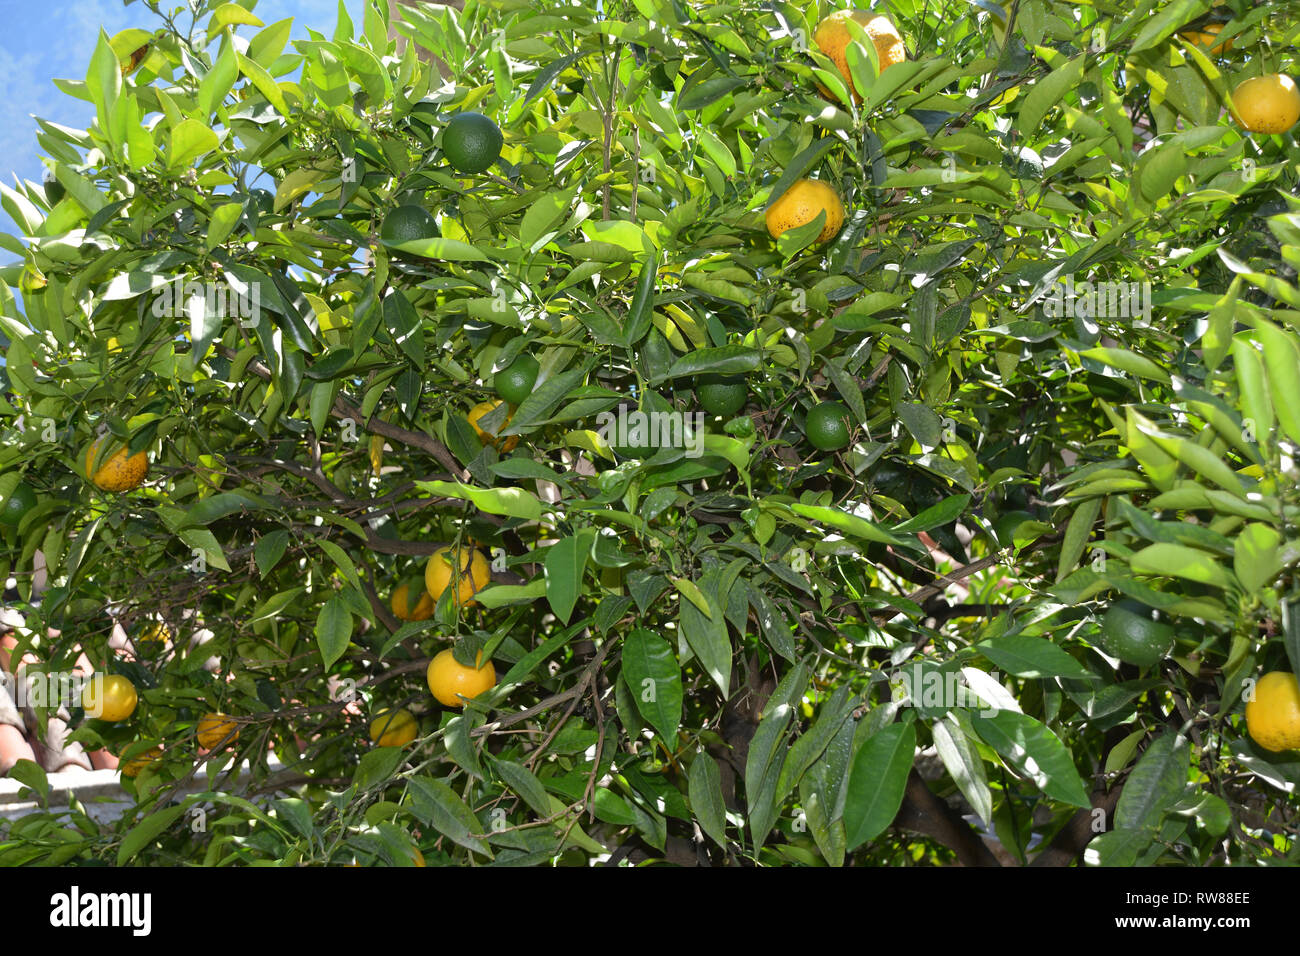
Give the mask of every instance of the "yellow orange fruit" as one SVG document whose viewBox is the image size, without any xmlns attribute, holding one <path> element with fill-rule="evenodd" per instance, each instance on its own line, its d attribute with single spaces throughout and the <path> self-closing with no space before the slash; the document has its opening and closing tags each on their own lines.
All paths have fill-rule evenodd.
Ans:
<svg viewBox="0 0 1300 956">
<path fill-rule="evenodd" d="M 143 482 L 148 472 L 148 458 L 144 450 L 130 456 L 126 446 L 114 440 L 106 447 L 104 457 L 100 458 L 100 447 L 109 437 L 103 436 L 89 444 L 84 458 L 83 470 L 88 479 L 102 490 L 118 493 L 133 490 Z"/>
<path fill-rule="evenodd" d="M 1246 703 L 1245 714 L 1249 735 L 1262 748 L 1275 752 L 1300 749 L 1300 685 L 1293 673 L 1276 671 L 1263 675 L 1256 684 L 1253 699 Z"/>
<path fill-rule="evenodd" d="M 418 732 L 418 722 L 412 713 L 404 708 L 393 711 L 381 710 L 369 724 L 369 735 L 372 742 L 379 746 L 404 746 L 414 740 Z"/>
<path fill-rule="evenodd" d="M 202 748 L 210 750 L 220 745 L 224 741 L 228 744 L 232 744 L 238 740 L 239 732 L 237 722 L 228 716 L 220 713 L 207 713 L 199 721 L 197 727 L 197 741 Z M 231 736 L 227 742 L 227 736 Z"/>
<path fill-rule="evenodd" d="M 820 243 L 828 240 L 837 234 L 844 224 L 845 209 L 836 191 L 829 185 L 819 180 L 799 179 L 768 208 L 765 214 L 766 227 L 773 238 L 778 238 L 786 231 L 803 226 L 817 218 L 818 214 L 824 211 L 826 215 L 824 225 L 816 240 Z"/>
<path fill-rule="evenodd" d="M 906 46 L 894 24 L 887 18 L 866 10 L 837 10 L 822 20 L 815 29 L 813 40 L 820 51 L 834 63 L 851 90 L 855 102 L 861 102 L 861 97 L 853 85 L 847 61 L 847 49 L 851 39 L 847 25 L 848 20 L 856 21 L 871 39 L 876 51 L 881 71 L 907 59 Z M 818 87 L 823 96 L 829 97 L 829 91 L 819 82 Z"/>
<path fill-rule="evenodd" d="M 1219 55 L 1232 49 L 1234 45 L 1234 39 L 1229 39 L 1214 46 L 1214 44 L 1222 30 L 1222 24 L 1212 23 L 1206 25 L 1199 30 L 1181 32 L 1179 36 L 1196 46 L 1208 50 L 1210 55 Z"/>
<path fill-rule="evenodd" d="M 117 722 L 127 719 L 133 714 L 138 702 L 137 693 L 133 685 L 126 677 L 119 675 L 97 675 L 92 677 L 83 690 L 82 704 L 87 716 L 110 722 Z"/>
<path fill-rule="evenodd" d="M 427 668 L 426 679 L 431 693 L 440 703 L 447 707 L 459 708 L 464 706 L 464 698 L 473 698 L 496 685 L 496 673 L 491 661 L 481 663 L 481 654 L 475 661 L 481 665 L 476 668 L 467 667 L 456 661 L 451 649 L 444 649 L 433 658 Z"/>
<path fill-rule="evenodd" d="M 137 639 L 137 643 L 149 644 L 154 643 L 164 645 L 170 641 L 172 637 L 171 630 L 165 622 L 158 621 L 144 627 Z"/>
<path fill-rule="evenodd" d="M 155 746 L 149 750 L 133 757 L 120 765 L 119 770 L 121 775 L 130 778 L 135 778 L 162 755 L 162 746 Z"/>
<path fill-rule="evenodd" d="M 435 606 L 435 601 L 427 590 L 421 589 L 417 598 L 411 595 L 411 588 L 406 581 L 393 590 L 390 601 L 392 612 L 397 619 L 404 621 L 423 621 L 432 616 Z"/>
<path fill-rule="evenodd" d="M 1239 125 L 1248 131 L 1267 134 L 1279 134 L 1290 130 L 1300 118 L 1300 89 L 1292 78 L 1284 74 L 1268 74 L 1249 78 L 1239 84 L 1232 93 L 1232 115 Z"/>
<path fill-rule="evenodd" d="M 518 435 L 502 437 L 492 434 L 480 427 L 478 423 L 482 418 L 504 403 L 498 401 L 487 401 L 476 404 L 470 411 L 467 418 L 479 439 L 485 444 L 492 444 L 502 451 L 509 452 L 517 446 L 519 439 Z M 512 414 L 508 413 L 503 423 L 499 426 L 498 431 L 503 430 L 508 426 L 512 418 Z"/>
<path fill-rule="evenodd" d="M 445 547 L 437 550 L 430 558 L 425 570 L 425 584 L 432 601 L 436 603 L 449 586 L 455 585 L 453 600 L 461 607 L 473 606 L 476 602 L 474 595 L 490 582 L 490 566 L 485 557 L 477 549 L 460 549 L 453 554 L 452 548 Z"/>
</svg>

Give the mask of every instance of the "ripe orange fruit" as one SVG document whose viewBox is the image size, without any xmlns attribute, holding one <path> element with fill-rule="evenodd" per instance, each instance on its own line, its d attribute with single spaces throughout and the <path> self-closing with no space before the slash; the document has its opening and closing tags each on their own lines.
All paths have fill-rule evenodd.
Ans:
<svg viewBox="0 0 1300 956">
<path fill-rule="evenodd" d="M 1232 93 L 1232 114 L 1237 123 L 1248 131 L 1267 134 L 1279 134 L 1290 130 L 1300 118 L 1300 89 L 1292 78 L 1284 74 L 1268 74 L 1249 78 L 1239 84 Z"/>
<path fill-rule="evenodd" d="M 425 584 L 431 600 L 436 603 L 448 587 L 454 583 L 456 588 L 452 599 L 461 607 L 473 606 L 476 602 L 474 595 L 490 582 L 490 566 L 485 557 L 475 549 L 460 549 L 454 556 L 450 547 L 439 548 L 430 558 L 425 571 Z"/>
<path fill-rule="evenodd" d="M 1254 698 L 1245 705 L 1245 715 L 1249 734 L 1258 745 L 1267 750 L 1275 752 L 1300 749 L 1300 687 L 1294 673 L 1275 671 L 1263 675 L 1256 684 Z"/>
<path fill-rule="evenodd" d="M 444 649 L 433 658 L 427 668 L 426 678 L 431 694 L 446 707 L 460 708 L 464 706 L 463 698 L 473 698 L 496 685 L 496 673 L 491 661 L 481 663 L 481 652 L 476 662 L 481 664 L 478 668 L 467 667 L 456 661 L 451 649 Z"/>
<path fill-rule="evenodd" d="M 475 405 L 470 411 L 467 417 L 470 424 L 481 441 L 485 444 L 492 444 L 502 451 L 509 452 L 517 446 L 520 436 L 513 435 L 502 438 L 488 432 L 478 425 L 478 421 L 503 403 L 486 401 Z M 498 430 L 503 430 L 511 422 L 512 414 L 508 413 Z"/>
<path fill-rule="evenodd" d="M 161 620 L 145 626 L 136 640 L 136 644 L 157 644 L 163 647 L 172 640 L 172 634 L 168 625 Z"/>
<path fill-rule="evenodd" d="M 837 234 L 843 225 L 845 217 L 845 209 L 836 191 L 829 185 L 819 180 L 799 179 L 769 207 L 765 215 L 766 226 L 773 238 L 779 238 L 785 231 L 805 225 L 815 220 L 820 212 L 825 211 L 826 216 L 824 225 L 817 238 L 818 243 L 825 242 Z"/>
<path fill-rule="evenodd" d="M 1198 30 L 1181 32 L 1179 36 L 1196 46 L 1207 49 L 1210 55 L 1219 55 L 1232 49 L 1234 45 L 1234 39 L 1229 39 L 1212 47 L 1222 30 L 1223 25 L 1218 23 L 1210 23 Z"/>
<path fill-rule="evenodd" d="M 418 723 L 414 715 L 404 708 L 394 711 L 380 710 L 369 725 L 369 735 L 372 742 L 382 747 L 392 746 L 399 747 L 404 746 L 414 740 L 418 732 Z"/>
<path fill-rule="evenodd" d="M 823 54 L 833 61 L 850 88 L 855 103 L 861 103 L 861 97 L 853 85 L 847 61 L 847 48 L 851 39 L 846 23 L 851 19 L 859 24 L 871 39 L 876 51 L 881 71 L 906 60 L 906 48 L 901 36 L 892 22 L 885 17 L 863 10 L 837 10 L 825 18 L 816 26 L 814 33 L 814 42 Z M 823 96 L 829 98 L 829 91 L 819 82 L 818 87 Z"/>
<path fill-rule="evenodd" d="M 84 457 L 83 470 L 89 480 L 102 490 L 121 493 L 135 489 L 143 482 L 148 470 L 148 458 L 144 450 L 128 456 L 126 446 L 114 440 L 108 445 L 108 449 L 117 448 L 111 454 L 105 453 L 101 459 L 99 449 L 109 436 L 101 436 L 89 445 Z"/>
<path fill-rule="evenodd" d="M 207 713 L 199 721 L 197 727 L 197 739 L 200 746 L 205 749 L 210 750 L 225 742 L 232 744 L 238 740 L 239 734 L 238 726 L 235 720 L 226 715 L 219 713 Z M 225 740 L 230 735 L 229 741 Z"/>
<path fill-rule="evenodd" d="M 436 603 L 427 590 L 421 589 L 418 597 L 412 597 L 411 588 L 408 582 L 403 582 L 393 590 L 390 601 L 392 613 L 401 621 L 423 621 L 432 616 Z"/>
<path fill-rule="evenodd" d="M 157 760 L 162 754 L 162 746 L 155 746 L 146 752 L 139 754 L 119 766 L 120 775 L 131 778 L 135 778 L 145 769 Z"/>
<path fill-rule="evenodd" d="M 83 690 L 82 704 L 87 716 L 111 722 L 117 722 L 127 719 L 133 714 L 138 702 L 137 693 L 133 685 L 126 677 L 119 675 L 103 675 L 97 674 L 92 677 Z"/>
</svg>

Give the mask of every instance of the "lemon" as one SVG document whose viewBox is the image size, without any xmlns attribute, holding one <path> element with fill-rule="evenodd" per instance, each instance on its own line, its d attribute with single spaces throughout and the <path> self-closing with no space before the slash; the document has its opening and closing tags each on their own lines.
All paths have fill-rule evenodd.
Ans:
<svg viewBox="0 0 1300 956">
<path fill-rule="evenodd" d="M 845 209 L 839 196 L 831 186 L 818 180 L 800 179 L 770 205 L 765 214 L 765 223 L 772 238 L 778 238 L 786 231 L 803 226 L 815 220 L 821 212 L 825 212 L 824 225 L 816 240 L 820 243 L 828 240 L 837 234 L 844 224 Z"/>
<path fill-rule="evenodd" d="M 1290 130 L 1300 118 L 1300 89 L 1292 78 L 1283 74 L 1268 74 L 1243 80 L 1232 92 L 1233 118 L 1247 131 L 1268 134 L 1279 134 Z"/>
<path fill-rule="evenodd" d="M 1260 747 L 1273 752 L 1300 749 L 1300 688 L 1294 673 L 1275 671 L 1264 675 L 1257 681 L 1253 700 L 1246 702 L 1245 711 L 1248 733 Z"/>
<path fill-rule="evenodd" d="M 426 678 L 431 694 L 442 704 L 447 707 L 459 708 L 464 706 L 464 698 L 473 698 L 495 686 L 496 680 L 495 670 L 491 662 L 481 663 L 481 652 L 477 660 L 480 664 L 478 668 L 467 667 L 456 661 L 451 649 L 444 649 L 433 658 L 427 668 Z"/>
</svg>

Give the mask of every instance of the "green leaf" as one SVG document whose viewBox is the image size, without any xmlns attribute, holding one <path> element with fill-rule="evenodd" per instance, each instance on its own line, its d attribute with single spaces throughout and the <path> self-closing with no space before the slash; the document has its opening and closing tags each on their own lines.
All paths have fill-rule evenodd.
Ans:
<svg viewBox="0 0 1300 956">
<path fill-rule="evenodd" d="M 226 2 L 217 7 L 208 22 L 208 30 L 210 36 L 230 25 L 239 25 L 264 26 L 263 22 L 247 9 L 234 2 Z"/>
<path fill-rule="evenodd" d="M 544 568 L 547 600 L 555 614 L 564 624 L 568 624 L 582 588 L 582 581 L 595 532 L 587 529 L 577 534 L 564 537 L 549 549 L 545 557 Z"/>
<path fill-rule="evenodd" d="M 171 129 L 168 142 L 167 157 L 167 166 L 170 171 L 191 165 L 195 159 L 218 148 L 220 144 L 217 135 L 204 123 L 194 119 L 186 118 Z"/>
<path fill-rule="evenodd" d="M 1203 551 L 1176 544 L 1155 543 L 1131 555 L 1128 563 L 1136 573 L 1179 578 L 1226 589 L 1232 586 L 1233 579 L 1214 556 Z"/>
<path fill-rule="evenodd" d="M 478 853 L 492 857 L 491 851 L 483 841 L 473 836 L 481 830 L 478 821 L 458 795 L 442 781 L 428 776 L 415 776 L 408 781 L 408 791 L 412 799 L 412 808 L 418 819 L 434 828 L 456 843 Z"/>
<path fill-rule="evenodd" d="M 42 804 L 47 804 L 50 790 L 49 784 L 45 770 L 38 764 L 33 761 L 23 758 L 16 761 L 7 773 L 9 777 L 16 780 L 35 791 L 39 794 Z"/>
<path fill-rule="evenodd" d="M 729 76 L 714 76 L 684 90 L 678 101 L 678 109 L 688 111 L 702 109 L 751 81 L 743 77 Z"/>
<path fill-rule="evenodd" d="M 677 659 L 668 641 L 643 628 L 634 628 L 623 641 L 623 676 L 638 711 L 670 747 L 674 745 L 682 714 L 683 692 L 680 670 Z"/>
<path fill-rule="evenodd" d="M 474 595 L 477 602 L 490 610 L 516 603 L 529 603 L 547 595 L 547 582 L 544 577 L 540 577 L 523 585 L 489 585 Z"/>
<path fill-rule="evenodd" d="M 1256 593 L 1262 588 L 1273 584 L 1283 568 L 1284 562 L 1281 553 L 1282 539 L 1277 530 L 1268 525 L 1252 522 L 1243 526 L 1236 536 L 1234 554 L 1234 569 L 1237 579 L 1248 593 Z"/>
<path fill-rule="evenodd" d="M 185 812 L 188 807 L 187 803 L 181 803 L 158 811 L 146 817 L 128 831 L 122 839 L 118 852 L 116 862 L 117 866 L 123 866 L 137 855 L 140 851 L 153 842 Z"/>
<path fill-rule="evenodd" d="M 1281 428 L 1293 442 L 1300 443 L 1300 353 L 1297 349 L 1294 337 L 1263 319 L 1255 321 L 1256 333 L 1261 345 L 1273 405 Z"/>
<path fill-rule="evenodd" d="M 899 419 L 910 434 L 925 450 L 939 447 L 943 441 L 943 423 L 941 417 L 932 409 L 922 404 L 903 402 L 898 404 L 895 410 Z"/>
<path fill-rule="evenodd" d="M 690 601 L 704 615 L 711 620 L 715 618 L 715 609 L 695 582 L 687 578 L 669 575 L 680 595 Z"/>
<path fill-rule="evenodd" d="M 1156 827 L 1167 810 L 1177 802 L 1187 787 L 1190 759 L 1190 747 L 1185 738 L 1173 733 L 1164 733 L 1150 744 L 1127 779 L 1115 811 L 1115 827 L 1123 829 L 1143 829 Z"/>
<path fill-rule="evenodd" d="M 227 240 L 243 213 L 243 203 L 228 202 L 219 205 L 213 213 L 209 224 L 204 246 L 209 253 Z"/>
<path fill-rule="evenodd" d="M 678 624 L 682 635 L 708 674 L 725 696 L 729 693 L 729 686 L 732 662 L 732 647 L 725 618 L 720 612 L 708 617 L 694 604 L 688 601 L 680 601 L 679 606 Z M 708 576 L 699 582 L 704 586 Z"/>
<path fill-rule="evenodd" d="M 852 710 L 851 686 L 843 683 L 833 693 L 831 699 L 823 705 L 815 723 L 793 743 L 788 753 L 777 782 L 776 799 L 780 802 L 795 789 L 804 774 L 822 754 L 848 718 Z"/>
<path fill-rule="evenodd" d="M 550 816 L 550 799 L 543 785 L 533 772 L 522 765 L 505 759 L 493 758 L 492 765 L 498 775 L 508 788 L 523 800 L 526 805 L 541 817 Z"/>
<path fill-rule="evenodd" d="M 1093 527 L 1100 512 L 1102 500 L 1099 496 L 1080 501 L 1075 508 L 1067 525 L 1058 561 L 1056 581 L 1060 582 L 1075 568 L 1083 554 L 1091 537 Z"/>
<path fill-rule="evenodd" d="M 200 120 L 207 122 L 229 93 L 238 75 L 238 62 L 233 45 L 227 40 L 222 45 L 220 53 L 212 67 L 200 82 L 196 100 Z"/>
<path fill-rule="evenodd" d="M 471 709 L 448 721 L 444 727 L 443 738 L 448 754 L 454 762 L 472 776 L 481 780 L 486 778 L 478 758 L 478 754 L 471 737 L 473 730 L 483 722 L 483 715 Z"/>
<path fill-rule="evenodd" d="M 278 85 L 272 76 L 257 63 L 243 54 L 236 51 L 236 56 L 240 71 L 282 116 L 289 118 L 290 110 Z"/>
<path fill-rule="evenodd" d="M 1171 381 L 1169 375 L 1153 361 L 1140 354 L 1126 350 L 1106 347 L 1096 347 L 1079 353 L 1082 358 L 1092 359 L 1101 363 L 1128 373 L 1167 384 Z"/>
<path fill-rule="evenodd" d="M 229 492 L 223 492 L 198 500 L 185 511 L 185 525 L 207 525 L 219 519 L 239 512 L 264 510 L 270 505 L 265 499 L 240 489 Z"/>
<path fill-rule="evenodd" d="M 993 811 L 991 790 L 988 785 L 983 761 L 974 743 L 969 739 L 951 713 L 931 725 L 932 736 L 936 750 L 953 781 L 982 822 L 987 827 L 991 824 Z"/>
<path fill-rule="evenodd" d="M 721 847 L 726 848 L 726 816 L 719 769 L 715 761 L 708 753 L 701 751 L 694 756 L 688 775 L 688 796 L 691 809 L 701 830 Z"/>
<path fill-rule="evenodd" d="M 836 529 L 849 536 L 868 541 L 914 547 L 869 520 L 830 507 L 807 505 L 800 503 L 794 503 L 789 506 L 795 513 Z"/>
<path fill-rule="evenodd" d="M 974 644 L 972 648 L 987 657 L 995 666 L 1015 676 L 1035 678 L 1067 677 L 1074 679 L 1092 680 L 1094 675 L 1048 638 L 1019 635 L 1005 635 Z"/>
<path fill-rule="evenodd" d="M 348 584 L 359 593 L 364 592 L 357 569 L 345 551 L 338 544 L 320 537 L 317 542 L 321 548 L 330 558 L 335 565 L 343 574 Z"/>
<path fill-rule="evenodd" d="M 254 556 L 256 564 L 263 579 L 267 576 L 279 561 L 285 552 L 289 539 L 289 532 L 281 528 L 260 536 L 254 548 Z"/>
<path fill-rule="evenodd" d="M 353 630 L 353 622 L 352 615 L 344 599 L 338 595 L 334 595 L 327 601 L 318 614 L 314 632 L 325 669 L 328 671 L 347 649 Z"/>
<path fill-rule="evenodd" d="M 654 302 L 654 291 L 658 268 L 656 258 L 648 257 L 641 263 L 641 271 L 623 330 L 622 344 L 629 348 L 637 345 L 650 329 Z"/>
<path fill-rule="evenodd" d="M 416 481 L 418 487 L 436 496 L 469 499 L 480 511 L 528 520 L 539 520 L 542 516 L 541 503 L 533 494 L 525 489 L 512 487 L 483 489 L 466 485 L 460 482 L 434 481 Z"/>
<path fill-rule="evenodd" d="M 866 740 L 855 755 L 847 786 L 844 818 L 848 850 L 853 850 L 877 836 L 889 827 L 901 808 L 908 778 L 913 764 L 916 741 L 915 726 L 910 723 L 895 723 L 881 729 Z"/>
<path fill-rule="evenodd" d="M 971 501 L 971 495 L 950 496 L 891 529 L 892 533 L 918 533 L 947 525 L 960 516 Z"/>
<path fill-rule="evenodd" d="M 177 536 L 192 549 L 202 553 L 207 564 L 225 571 L 231 570 L 225 558 L 221 548 L 214 535 L 205 528 L 198 528 L 189 527 L 177 529 Z"/>
<path fill-rule="evenodd" d="M 999 710 L 989 718 L 976 711 L 969 714 L 971 724 L 980 737 L 1007 760 L 1016 771 L 1029 778 L 1047 795 L 1068 804 L 1086 808 L 1091 804 L 1068 750 L 1050 729 L 1027 715 L 1008 710 Z"/>
<path fill-rule="evenodd" d="M 1235 337 L 1232 341 L 1231 350 L 1237 375 L 1240 394 L 1240 407 L 1244 417 L 1243 424 L 1248 423 L 1252 426 L 1251 430 L 1261 444 L 1267 447 L 1275 419 L 1266 381 L 1263 360 L 1260 352 L 1250 340 L 1244 337 Z"/>
<path fill-rule="evenodd" d="M 1016 123 L 1018 129 L 1029 131 L 1039 130 L 1048 111 L 1060 101 L 1069 91 L 1077 88 L 1086 64 L 1086 56 L 1081 54 L 1072 58 L 1049 74 L 1036 82 L 1030 89 L 1021 106 Z"/>
<path fill-rule="evenodd" d="M 434 260 L 469 262 L 490 262 L 489 257 L 476 247 L 462 241 L 439 237 L 432 237 L 402 242 L 393 242 L 386 240 L 381 240 L 385 246 L 422 258 Z"/>
<path fill-rule="evenodd" d="M 738 345 L 728 345 L 715 348 L 702 348 L 689 352 L 674 362 L 667 374 L 655 381 L 707 374 L 738 374 L 757 370 L 762 353 L 758 350 Z"/>
<path fill-rule="evenodd" d="M 554 231 L 564 220 L 569 212 L 575 193 L 570 190 L 558 190 L 545 193 L 535 198 L 527 208 L 520 223 L 519 236 L 520 244 L 532 252 L 543 238 Z"/>
<path fill-rule="evenodd" d="M 353 776 L 353 781 L 358 790 L 364 790 L 392 779 L 398 767 L 404 759 L 403 749 L 398 747 L 375 747 L 362 755 Z"/>
</svg>

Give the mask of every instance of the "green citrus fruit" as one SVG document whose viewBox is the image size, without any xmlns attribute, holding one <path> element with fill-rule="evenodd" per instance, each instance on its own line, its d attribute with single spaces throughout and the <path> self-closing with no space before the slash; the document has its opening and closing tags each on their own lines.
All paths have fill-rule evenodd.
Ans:
<svg viewBox="0 0 1300 956">
<path fill-rule="evenodd" d="M 1152 666 L 1167 657 L 1174 641 L 1174 628 L 1161 620 L 1156 610 L 1133 600 L 1124 600 L 1110 607 L 1103 618 L 1101 628 L 1101 646 L 1110 655 L 1128 663 L 1144 667 Z"/>
<path fill-rule="evenodd" d="M 454 169 L 463 174 L 474 174 L 484 172 L 498 160 L 503 143 L 503 136 L 498 126 L 489 118 L 477 112 L 463 112 L 454 117 L 443 130 L 442 149 L 448 161 Z"/>
<path fill-rule="evenodd" d="M 0 524 L 9 527 L 17 527 L 21 520 L 37 503 L 36 493 L 32 487 L 24 482 L 19 482 L 0 510 Z"/>
<path fill-rule="evenodd" d="M 507 402 L 517 406 L 531 394 L 536 383 L 540 368 L 538 361 L 530 355 L 521 354 L 508 366 L 494 374 L 493 385 L 498 395 Z"/>
<path fill-rule="evenodd" d="M 380 237 L 387 242 L 399 243 L 436 237 L 438 233 L 437 225 L 433 217 L 424 208 L 414 205 L 403 205 L 395 208 L 385 216 L 380 229 Z"/>
<path fill-rule="evenodd" d="M 805 434 L 812 445 L 821 451 L 833 451 L 842 449 L 849 444 L 849 412 L 845 406 L 837 402 L 827 401 L 814 406 L 806 415 Z"/>
<path fill-rule="evenodd" d="M 708 376 L 700 380 L 696 387 L 696 394 L 702 408 L 712 415 L 727 417 L 733 416 L 743 408 L 747 399 L 747 387 L 742 379 L 720 376 Z"/>
</svg>

